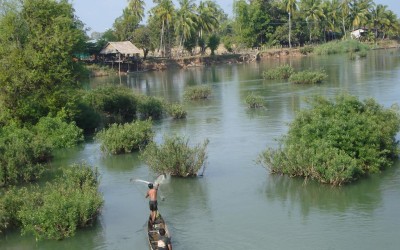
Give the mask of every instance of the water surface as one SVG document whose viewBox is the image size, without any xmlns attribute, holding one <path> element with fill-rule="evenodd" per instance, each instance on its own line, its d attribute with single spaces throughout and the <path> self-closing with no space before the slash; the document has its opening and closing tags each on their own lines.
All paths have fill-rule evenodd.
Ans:
<svg viewBox="0 0 400 250">
<path fill-rule="evenodd" d="M 386 107 L 399 102 L 400 90 L 400 50 L 370 51 L 367 58 L 350 60 L 347 55 L 277 59 L 273 59 L 251 64 L 214 66 L 161 72 L 134 73 L 122 78 L 122 82 L 135 91 L 164 98 L 170 102 L 182 102 L 188 112 L 188 119 L 177 121 L 167 118 L 155 123 L 156 141 L 161 142 L 164 134 L 185 134 L 193 144 L 209 139 L 207 168 L 204 177 L 187 179 L 169 178 L 159 189 L 165 200 L 159 202 L 159 208 L 171 230 L 174 249 L 325 249 L 329 250 L 358 249 L 398 249 L 400 245 L 400 161 L 383 173 L 371 176 L 348 186 L 336 188 L 281 176 L 270 175 L 265 169 L 255 163 L 258 154 L 267 147 L 277 147 L 276 139 L 287 132 L 287 125 L 299 110 L 306 107 L 305 98 L 317 95 L 332 97 L 343 91 L 358 96 L 362 99 L 372 97 Z M 99 168 L 101 175 L 101 191 L 106 202 L 96 227 L 77 232 L 75 237 L 61 241 L 36 241 L 30 236 L 19 236 L 18 232 L 8 234 L 0 238 L 0 249 L 148 249 L 145 225 L 149 213 L 145 184 L 133 184 L 129 178 L 152 180 L 156 177 L 141 161 L 136 153 L 118 156 L 108 156 L 101 153 L 97 142 L 89 141 L 80 147 L 58 153 L 53 163 L 54 167 L 84 161 Z M 291 64 L 296 70 L 324 68 L 330 77 L 321 85 L 294 85 L 285 81 L 263 80 L 261 76 L 262 71 L 284 63 Z M 213 92 L 209 100 L 197 102 L 183 102 L 182 97 L 186 87 L 200 84 L 210 84 Z M 266 108 L 254 111 L 246 108 L 245 97 L 252 92 L 265 98 Z M 106 81 L 119 84 L 119 79 L 95 79 L 90 83 L 94 86 Z"/>
</svg>

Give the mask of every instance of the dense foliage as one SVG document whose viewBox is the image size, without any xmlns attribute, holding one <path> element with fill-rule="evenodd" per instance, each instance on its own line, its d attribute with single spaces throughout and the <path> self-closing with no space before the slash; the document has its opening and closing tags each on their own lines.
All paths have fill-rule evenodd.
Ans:
<svg viewBox="0 0 400 250">
<path fill-rule="evenodd" d="M 169 174 L 173 176 L 187 177 L 190 176 L 196 176 L 198 172 L 205 163 L 207 158 L 206 149 L 209 141 L 207 140 L 200 144 L 190 147 L 189 140 L 181 136 L 165 136 L 163 144 L 158 145 L 154 142 L 150 143 L 141 153 L 142 158 L 149 167 L 155 172 L 161 174 Z"/>
<path fill-rule="evenodd" d="M 103 86 L 101 87 L 95 88 L 89 91 L 84 94 L 84 101 L 88 106 L 92 108 L 102 116 L 103 120 L 106 124 L 118 122 L 116 123 L 131 122 L 136 116 L 137 108 L 137 99 L 131 90 L 127 88 L 115 86 Z"/>
<path fill-rule="evenodd" d="M 44 169 L 44 163 L 51 159 L 53 150 L 57 148 L 63 148 L 75 146 L 83 140 L 82 130 L 77 127 L 74 123 L 67 123 L 58 118 L 44 117 L 34 126 L 21 127 L 14 124 L 6 126 L 0 127 L 0 186 L 7 186 L 13 184 L 35 180 L 40 177 Z"/>
<path fill-rule="evenodd" d="M 195 100 L 204 99 L 208 98 L 212 91 L 210 86 L 206 85 L 201 85 L 197 86 L 193 86 L 186 89 L 184 93 L 184 99 L 189 100 Z"/>
<path fill-rule="evenodd" d="M 101 142 L 101 147 L 102 151 L 108 152 L 112 154 L 118 154 L 129 153 L 133 151 L 138 150 L 142 147 L 146 146 L 153 138 L 152 123 L 150 119 L 145 121 L 136 121 L 131 123 L 119 124 L 112 124 L 109 128 L 101 130 L 95 137 Z"/>
<path fill-rule="evenodd" d="M 0 187 L 35 180 L 40 177 L 44 169 L 44 164 L 51 156 L 51 152 L 52 148 L 46 142 L 46 138 L 37 136 L 33 131 L 27 128 L 21 128 L 15 125 L 11 125 L 4 127 L 0 127 Z"/>
<path fill-rule="evenodd" d="M 65 0 L 60 1 L 46 0 L 37 1 L 31 0 L 23 1 L 3 1 L 0 4 L 3 10 L 0 19 L 0 109 L 9 115 L 11 119 L 24 123 L 35 124 L 40 118 L 49 114 L 54 116 L 62 109 L 69 113 L 69 100 L 73 92 L 69 90 L 77 88 L 77 81 L 83 69 L 79 63 L 73 60 L 74 54 L 83 49 L 85 37 L 82 23 L 75 18 L 74 11 L 70 3 Z M 4 120 L 0 122 L 8 123 Z"/>
<path fill-rule="evenodd" d="M 54 149 L 57 148 L 67 148 L 76 146 L 79 143 L 83 141 L 83 134 L 82 129 L 78 128 L 75 124 L 75 122 L 69 123 L 64 122 L 61 118 L 42 117 L 39 121 L 35 126 L 35 130 L 39 137 L 45 138 L 50 147 Z"/>
<path fill-rule="evenodd" d="M 138 100 L 138 111 L 137 109 L 140 118 L 143 119 L 148 119 L 150 118 L 154 120 L 160 119 L 165 109 L 165 104 L 163 100 L 159 98 L 152 96 L 140 95 L 136 95 Z"/>
<path fill-rule="evenodd" d="M 356 97 L 342 94 L 336 97 L 334 102 L 321 97 L 317 97 L 310 101 L 311 108 L 300 112 L 291 124 L 287 135 L 282 138 L 279 149 L 268 149 L 260 155 L 259 161 L 273 173 L 286 174 L 293 177 L 298 176 L 315 180 L 333 185 L 340 185 L 351 182 L 369 174 L 378 172 L 382 169 L 390 166 L 399 153 L 398 144 L 394 137 L 400 129 L 400 117 L 398 107 L 387 109 L 378 104 L 372 98 L 360 102 Z"/>
<path fill-rule="evenodd" d="M 73 236 L 76 230 L 92 224 L 99 213 L 103 203 L 103 199 L 98 190 L 98 172 L 85 164 L 76 164 L 64 169 L 62 175 L 57 178 L 53 183 L 47 183 L 44 187 L 20 188 L 21 189 L 12 188 L 4 192 L 0 197 L 0 231 L 8 228 L 21 227 L 22 234 L 33 233 L 37 239 L 61 239 Z"/>
</svg>

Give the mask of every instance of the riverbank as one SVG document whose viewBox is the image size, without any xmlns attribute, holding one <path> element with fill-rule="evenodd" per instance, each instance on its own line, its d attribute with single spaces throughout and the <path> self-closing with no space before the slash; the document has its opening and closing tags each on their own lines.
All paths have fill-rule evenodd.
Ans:
<svg viewBox="0 0 400 250">
<path fill-rule="evenodd" d="M 286 48 L 275 48 L 259 50 L 249 50 L 239 53 L 210 55 L 175 58 L 164 58 L 150 57 L 143 61 L 139 64 L 135 65 L 124 63 L 119 67 L 114 67 L 113 71 L 119 71 L 124 74 L 128 72 L 139 71 L 160 71 L 172 68 L 183 68 L 181 69 L 196 67 L 201 67 L 224 64 L 239 64 L 252 62 L 260 60 L 272 58 L 295 57 L 299 57 L 312 55 L 315 46 L 306 46 L 308 47 Z M 376 44 L 368 44 L 373 49 L 380 49 L 399 48 L 400 46 L 399 42 L 395 41 L 388 41 L 380 41 Z M 111 71 L 104 71 L 104 66 L 99 73 L 95 69 L 91 69 L 91 76 L 103 76 L 109 74 Z M 311 48 L 311 50 L 307 50 L 306 48 Z"/>
</svg>

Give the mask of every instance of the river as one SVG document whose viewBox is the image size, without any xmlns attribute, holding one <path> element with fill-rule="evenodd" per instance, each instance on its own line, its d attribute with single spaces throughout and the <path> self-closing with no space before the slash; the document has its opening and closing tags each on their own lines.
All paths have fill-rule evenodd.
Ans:
<svg viewBox="0 0 400 250">
<path fill-rule="evenodd" d="M 161 142 L 164 134 L 182 134 L 187 136 L 192 144 L 203 142 L 207 137 L 210 141 L 207 149 L 208 157 L 204 177 L 184 179 L 178 178 L 169 178 L 160 186 L 160 193 L 165 199 L 159 202 L 159 208 L 167 223 L 172 234 L 172 243 L 175 250 L 218 249 L 337 250 L 354 249 L 373 250 L 377 249 L 398 250 L 400 245 L 400 161 L 396 162 L 394 167 L 344 187 L 332 187 L 282 176 L 271 175 L 261 166 L 254 163 L 259 153 L 269 147 L 276 147 L 278 138 L 287 132 L 288 124 L 299 110 L 306 107 L 305 98 L 317 95 L 332 97 L 343 91 L 358 96 L 362 99 L 371 97 L 387 107 L 400 101 L 400 49 L 370 51 L 366 58 L 349 59 L 349 55 L 270 59 L 250 64 L 224 65 L 158 72 L 133 73 L 122 77 L 121 82 L 142 93 L 161 97 L 170 102 L 182 102 L 188 113 L 187 119 L 178 121 L 166 118 L 154 124 L 155 140 Z M 26 249 L 60 250 L 81 249 L 148 249 L 145 225 L 149 212 L 145 193 L 147 189 L 146 184 L 129 182 L 131 177 L 152 181 L 157 176 L 150 172 L 136 154 L 109 156 L 101 153 L 98 142 L 89 141 L 77 148 L 58 152 L 52 164 L 54 167 L 84 161 L 98 168 L 101 175 L 101 188 L 105 201 L 101 216 L 94 227 L 78 231 L 74 237 L 61 241 L 44 241 L 36 242 L 32 236 L 20 236 L 17 231 L 0 237 L 0 248 L 5 250 Z M 284 63 L 291 64 L 296 70 L 324 68 L 329 76 L 324 83 L 317 85 L 295 85 L 279 80 L 263 80 L 261 76 L 262 71 Z M 205 83 L 212 86 L 212 95 L 209 100 L 194 102 L 184 102 L 182 98 L 185 87 Z M 246 107 L 245 98 L 250 92 L 265 97 L 266 109 L 250 110 Z M 108 82 L 119 84 L 119 78 L 95 78 L 90 81 L 93 86 Z"/>
</svg>

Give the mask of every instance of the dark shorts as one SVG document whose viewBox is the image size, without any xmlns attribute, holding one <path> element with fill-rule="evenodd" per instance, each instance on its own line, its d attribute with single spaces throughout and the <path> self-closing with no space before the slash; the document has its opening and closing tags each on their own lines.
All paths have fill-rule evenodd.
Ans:
<svg viewBox="0 0 400 250">
<path fill-rule="evenodd" d="M 149 206 L 151 211 L 157 211 L 157 201 L 149 201 Z"/>
</svg>

